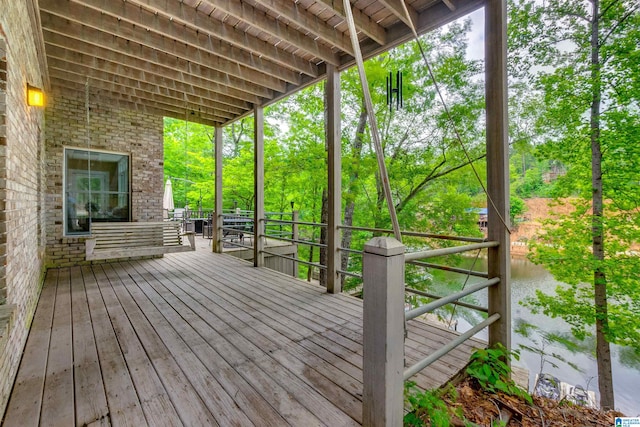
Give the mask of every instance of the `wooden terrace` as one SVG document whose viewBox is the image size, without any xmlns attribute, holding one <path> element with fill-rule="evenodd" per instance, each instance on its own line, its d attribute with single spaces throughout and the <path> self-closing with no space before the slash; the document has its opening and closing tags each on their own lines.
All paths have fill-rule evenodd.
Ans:
<svg viewBox="0 0 640 427">
<path fill-rule="evenodd" d="M 45 282 L 4 420 L 4 426 L 68 425 L 195 426 L 201 425 L 336 426 L 360 425 L 362 421 L 362 301 L 343 294 L 331 294 L 322 288 L 224 254 L 216 254 L 201 248 L 194 252 L 170 254 L 162 258 L 48 270 Z M 406 364 L 413 364 L 450 340 L 454 332 L 420 321 L 410 321 L 405 346 Z M 439 386 L 464 366 L 473 348 L 487 345 L 471 339 L 413 378 L 422 387 Z"/>
</svg>

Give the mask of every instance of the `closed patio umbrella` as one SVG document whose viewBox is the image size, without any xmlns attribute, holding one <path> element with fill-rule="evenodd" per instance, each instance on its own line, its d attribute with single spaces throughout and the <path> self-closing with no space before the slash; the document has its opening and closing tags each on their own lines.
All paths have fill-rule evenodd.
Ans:
<svg viewBox="0 0 640 427">
<path fill-rule="evenodd" d="M 163 200 L 163 214 L 164 218 L 168 218 L 168 213 L 170 210 L 174 210 L 174 204 L 172 186 L 170 179 L 167 179 L 165 186 Z"/>
</svg>

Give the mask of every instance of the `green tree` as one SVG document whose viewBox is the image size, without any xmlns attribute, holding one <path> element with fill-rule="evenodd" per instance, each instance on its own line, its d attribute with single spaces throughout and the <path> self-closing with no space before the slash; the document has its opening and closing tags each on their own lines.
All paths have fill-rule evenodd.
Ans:
<svg viewBox="0 0 640 427">
<path fill-rule="evenodd" d="M 637 144 L 640 129 L 639 110 L 640 87 L 638 41 L 640 34 L 640 16 L 637 2 L 622 0 L 552 0 L 542 3 L 531 0 L 516 0 L 510 10 L 510 38 L 514 52 L 513 75 L 524 81 L 531 81 L 540 92 L 544 103 L 544 113 L 537 130 L 548 137 L 540 153 L 549 159 L 559 160 L 568 167 L 568 172 L 558 183 L 558 195 L 576 195 L 575 212 L 548 223 L 544 234 L 533 247 L 533 261 L 544 264 L 558 279 L 569 285 L 557 289 L 555 297 L 539 292 L 531 305 L 549 315 L 562 317 L 571 325 L 574 335 L 581 338 L 595 332 L 601 408 L 614 408 L 614 400 L 610 343 L 637 346 L 640 341 L 640 292 L 637 286 L 640 263 L 631 250 L 631 244 L 640 241 L 640 177 L 639 173 L 640 149 Z"/>
<path fill-rule="evenodd" d="M 164 171 L 165 179 L 171 178 L 172 180 L 176 207 L 181 207 L 187 204 L 193 209 L 197 209 L 199 205 L 210 210 L 213 206 L 214 188 L 213 127 L 170 118 L 164 118 Z"/>
</svg>

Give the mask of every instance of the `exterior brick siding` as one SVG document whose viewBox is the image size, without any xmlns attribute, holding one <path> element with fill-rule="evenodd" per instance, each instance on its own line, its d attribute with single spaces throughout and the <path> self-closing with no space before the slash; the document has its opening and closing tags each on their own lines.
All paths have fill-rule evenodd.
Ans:
<svg viewBox="0 0 640 427">
<path fill-rule="evenodd" d="M 2 419 L 20 362 L 40 293 L 46 267 L 84 264 L 84 238 L 63 237 L 63 155 L 65 146 L 129 153 L 131 164 L 131 212 L 133 221 L 154 221 L 162 219 L 163 167 L 163 118 L 101 105 L 97 99 L 91 99 L 88 125 L 84 95 L 80 94 L 77 98 L 57 96 L 45 87 L 43 64 L 38 55 L 40 30 L 34 27 L 40 19 L 36 16 L 37 0 L 21 1 L 3 1 L 0 5 L 0 304 L 14 304 L 15 309 L 7 325 L 0 327 L 0 424 Z M 45 89 L 46 109 L 26 106 L 26 83 Z"/>
<path fill-rule="evenodd" d="M 163 121 L 161 117 L 105 106 L 90 98 L 88 120 L 85 98 L 75 99 L 63 96 L 54 96 L 47 106 L 46 117 L 46 160 L 47 164 L 46 195 L 46 209 L 48 213 L 46 223 L 47 237 L 46 258 L 47 266 L 67 266 L 85 263 L 85 237 L 63 236 L 63 200 L 64 194 L 63 183 L 64 147 L 105 150 L 129 154 L 131 165 L 131 209 L 132 221 L 162 221 L 163 173 Z"/>
<path fill-rule="evenodd" d="M 26 106 L 26 83 L 43 88 L 42 72 L 37 50 L 37 33 L 32 26 L 35 14 L 34 4 L 30 1 L 8 1 L 0 3 L 0 12 L 0 304 L 12 304 L 16 307 L 6 327 L 0 331 L 0 419 L 4 412 L 21 357 L 40 292 L 44 268 L 44 193 L 44 113 L 43 109 Z"/>
</svg>

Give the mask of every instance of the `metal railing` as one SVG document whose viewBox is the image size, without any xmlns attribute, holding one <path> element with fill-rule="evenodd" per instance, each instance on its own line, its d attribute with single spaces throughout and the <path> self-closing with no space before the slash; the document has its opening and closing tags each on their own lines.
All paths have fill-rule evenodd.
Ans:
<svg viewBox="0 0 640 427">
<path fill-rule="evenodd" d="M 301 259 L 300 254 L 293 256 L 286 255 L 267 250 L 262 250 L 265 254 L 293 261 L 297 272 L 297 265 L 300 264 L 308 267 L 307 276 L 309 280 L 314 276 L 313 271 L 326 269 L 325 265 L 314 261 L 315 256 L 314 251 L 315 248 L 322 249 L 328 246 L 320 242 L 319 235 L 315 230 L 327 226 L 325 224 L 299 220 L 299 211 L 294 211 L 288 215 L 291 219 L 284 219 L 288 214 L 276 213 L 269 213 L 265 215 L 265 237 L 268 239 L 309 247 L 309 260 Z"/>
<path fill-rule="evenodd" d="M 466 287 L 457 292 L 444 296 L 431 295 L 432 301 L 424 305 L 405 311 L 404 319 L 408 321 L 432 312 L 446 305 L 456 303 L 460 305 L 465 303 L 459 301 L 463 298 L 500 283 L 500 278 L 494 277 Z M 468 331 L 460 335 L 435 353 L 418 362 L 404 371 L 404 379 L 406 380 L 434 362 L 454 348 L 463 343 L 478 332 L 499 319 L 500 315 L 495 314 L 489 317 L 479 324 L 473 327 Z M 412 262 L 421 262 L 421 260 L 497 247 L 499 242 L 490 241 L 478 243 L 434 249 L 424 251 L 405 253 L 404 258 L 405 263 Z M 466 304 L 467 307 L 488 314 L 488 308 Z M 489 273 L 480 273 L 484 276 Z"/>
<path fill-rule="evenodd" d="M 465 297 L 486 289 L 502 285 L 499 277 L 490 277 L 488 272 L 473 272 L 474 276 L 484 278 L 480 281 L 448 295 L 441 296 L 415 289 L 407 289 L 408 292 L 428 298 L 433 301 L 405 311 L 405 265 L 410 264 L 420 267 L 437 268 L 458 273 L 469 274 L 468 270 L 421 261 L 427 259 L 498 247 L 498 242 L 472 238 L 458 238 L 448 235 L 446 240 L 459 240 L 468 244 L 405 253 L 406 247 L 392 238 L 378 237 L 371 240 L 365 245 L 363 253 L 364 309 L 364 353 L 363 372 L 364 382 L 363 405 L 370 408 L 384 403 L 375 399 L 376 394 L 373 390 L 402 390 L 402 383 L 426 368 L 482 330 L 501 320 L 500 313 L 490 313 L 488 308 L 459 300 Z M 449 304 L 453 304 L 479 311 L 488 317 L 456 337 L 428 356 L 408 367 L 404 363 L 404 339 L 407 322 Z M 412 233 L 435 238 L 426 233 Z"/>
<path fill-rule="evenodd" d="M 461 242 L 482 245 L 488 245 L 483 237 L 457 236 L 411 231 L 401 231 L 401 235 L 415 240 L 427 240 L 451 242 Z M 339 247 L 339 250 L 347 257 L 347 266 L 352 265 L 353 269 L 341 270 L 337 272 L 343 276 L 353 277 L 360 280 L 360 286 L 362 279 L 362 275 L 357 272 L 361 270 L 361 263 L 352 260 L 350 256 L 361 257 L 363 254 L 363 250 L 355 249 L 351 248 Z M 474 276 L 483 277 L 487 277 L 486 273 L 462 269 L 451 266 L 409 259 L 406 263 L 422 267 L 451 272 L 457 272 Z M 371 237 L 383 235 L 392 236 L 394 230 L 388 229 L 340 225 L 338 228 L 344 231 L 349 229 L 351 232 L 366 233 Z M 450 250 L 458 251 L 460 249 L 455 249 L 443 248 L 444 252 Z M 456 246 L 452 248 L 460 248 L 460 246 Z M 412 255 L 418 258 L 419 255 Z M 437 254 L 433 256 L 441 256 Z"/>
</svg>

